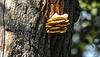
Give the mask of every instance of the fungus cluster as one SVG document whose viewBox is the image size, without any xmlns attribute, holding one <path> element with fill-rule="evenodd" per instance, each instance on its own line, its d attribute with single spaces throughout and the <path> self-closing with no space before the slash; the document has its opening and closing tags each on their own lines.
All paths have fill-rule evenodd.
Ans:
<svg viewBox="0 0 100 57">
<path fill-rule="evenodd" d="M 47 31 L 47 33 L 65 33 L 67 29 L 66 25 L 67 26 L 70 24 L 68 18 L 68 14 L 59 15 L 56 13 L 48 20 L 47 21 L 46 25 Z"/>
</svg>

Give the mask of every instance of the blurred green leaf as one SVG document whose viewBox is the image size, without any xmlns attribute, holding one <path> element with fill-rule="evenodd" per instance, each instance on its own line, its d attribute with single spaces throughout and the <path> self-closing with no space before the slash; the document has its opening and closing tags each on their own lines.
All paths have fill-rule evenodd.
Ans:
<svg viewBox="0 0 100 57">
<path fill-rule="evenodd" d="M 92 3 L 92 7 L 96 7 L 97 3 L 98 2 L 94 1 Z"/>
<path fill-rule="evenodd" d="M 91 10 L 92 9 L 91 5 L 88 5 L 87 8 L 89 10 Z"/>
<path fill-rule="evenodd" d="M 85 3 L 81 3 L 80 7 L 82 8 L 86 8 L 87 4 Z"/>
<path fill-rule="evenodd" d="M 91 35 L 87 35 L 86 34 L 85 39 L 87 39 L 90 44 L 93 43 L 93 39 Z"/>
<path fill-rule="evenodd" d="M 80 5 L 83 1 L 81 0 L 79 0 Z"/>
<path fill-rule="evenodd" d="M 91 26 L 91 23 L 89 21 L 85 21 L 82 23 L 82 27 L 85 28 L 88 26 Z"/>
<path fill-rule="evenodd" d="M 82 42 L 81 41 L 78 45 L 81 49 L 83 52 L 85 50 L 86 44 Z"/>
<path fill-rule="evenodd" d="M 89 1 L 90 0 L 85 0 L 85 3 L 88 3 Z"/>
<path fill-rule="evenodd" d="M 97 15 L 98 11 L 98 8 L 92 8 L 91 11 L 92 16 L 93 15 Z"/>
<path fill-rule="evenodd" d="M 100 3 L 97 3 L 97 6 L 100 7 Z"/>
</svg>

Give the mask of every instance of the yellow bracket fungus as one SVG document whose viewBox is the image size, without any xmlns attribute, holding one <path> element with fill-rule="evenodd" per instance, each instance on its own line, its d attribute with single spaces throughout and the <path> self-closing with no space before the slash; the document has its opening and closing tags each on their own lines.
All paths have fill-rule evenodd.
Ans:
<svg viewBox="0 0 100 57">
<path fill-rule="evenodd" d="M 68 14 L 59 15 L 56 13 L 48 20 L 46 21 L 49 23 L 46 23 L 47 33 L 65 33 L 67 29 L 66 25 L 67 26 L 70 25 L 68 18 Z"/>
</svg>

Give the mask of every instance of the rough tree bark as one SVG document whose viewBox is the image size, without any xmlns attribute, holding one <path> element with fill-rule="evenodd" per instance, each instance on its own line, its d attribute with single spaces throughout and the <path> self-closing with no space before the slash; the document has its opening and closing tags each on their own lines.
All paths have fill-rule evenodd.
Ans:
<svg viewBox="0 0 100 57">
<path fill-rule="evenodd" d="M 5 14 L 5 19 L 4 17 L 5 23 L 5 30 L 6 28 L 5 32 L 6 32 L 8 36 L 4 37 L 7 38 L 9 35 L 9 41 L 7 40 L 5 41 L 5 57 L 70 57 L 71 53 L 70 54 L 71 50 L 71 37 L 73 29 L 73 24 L 76 19 L 78 19 L 78 11 L 74 11 L 79 5 L 78 6 L 78 2 L 77 0 L 6 0 L 5 5 L 6 9 Z M 61 33 L 57 34 L 50 34 L 46 33 L 46 26 L 45 28 L 46 21 L 55 13 L 62 14 L 67 13 L 69 14 L 69 18 L 70 22 L 71 23 L 66 32 L 67 33 L 59 34 Z M 8 3 L 10 1 L 11 1 L 10 7 Z M 6 44 L 7 41 L 8 44 Z"/>
</svg>

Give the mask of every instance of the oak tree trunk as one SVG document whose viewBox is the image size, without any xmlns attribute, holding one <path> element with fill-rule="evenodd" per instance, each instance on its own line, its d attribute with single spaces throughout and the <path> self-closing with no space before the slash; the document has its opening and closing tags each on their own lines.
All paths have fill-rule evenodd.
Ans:
<svg viewBox="0 0 100 57">
<path fill-rule="evenodd" d="M 5 38 L 4 53 L 4 57 L 70 57 L 71 53 L 71 38 L 73 29 L 73 25 L 75 21 L 78 17 L 78 15 L 77 11 L 75 11 L 78 6 L 78 1 L 76 0 L 5 0 L 5 2 L 5 5 L 3 5 L 3 7 L 6 6 L 2 9 L 5 10 L 4 17 L 4 22 L 5 26 L 4 29 L 6 30 L 1 33 L 5 33 L 4 37 L 1 38 L 3 39 Z M 61 33 L 63 34 L 58 33 L 52 34 L 46 33 L 46 29 L 45 24 L 46 26 L 46 21 L 55 13 L 61 14 L 68 13 L 70 22 L 70 26 L 68 26 L 68 31 L 67 29 L 66 33 Z M 3 1 L 4 1 L 4 0 L 1 0 L 0 2 Z M 0 17 L 2 19 L 3 21 L 3 18 Z M 4 3 L 0 3 L 3 4 Z M 3 41 L 2 43 L 4 43 Z"/>
</svg>

